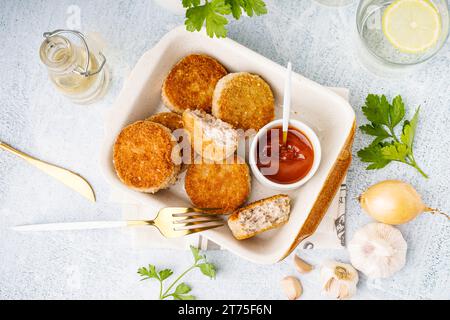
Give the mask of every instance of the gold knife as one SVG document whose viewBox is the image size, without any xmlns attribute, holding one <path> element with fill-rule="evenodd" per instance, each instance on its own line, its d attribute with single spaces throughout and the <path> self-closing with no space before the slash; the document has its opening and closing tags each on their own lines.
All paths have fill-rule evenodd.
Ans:
<svg viewBox="0 0 450 320">
<path fill-rule="evenodd" d="M 58 180 L 68 187 L 72 189 L 80 194 L 89 200 L 95 203 L 96 199 L 95 194 L 91 186 L 84 178 L 77 174 L 70 171 L 48 163 L 44 162 L 22 152 L 0 141 L 0 148 L 5 150 L 25 160 L 32 165 L 36 167 L 50 176 Z"/>
</svg>

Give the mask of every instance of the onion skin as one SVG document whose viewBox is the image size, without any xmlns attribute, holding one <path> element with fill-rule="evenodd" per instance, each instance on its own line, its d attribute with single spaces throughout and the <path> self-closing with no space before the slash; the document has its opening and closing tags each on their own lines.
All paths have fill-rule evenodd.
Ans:
<svg viewBox="0 0 450 320">
<path fill-rule="evenodd" d="M 371 187 L 360 196 L 360 203 L 364 211 L 377 221 L 383 223 L 391 225 L 399 225 L 407 223 L 414 219 L 423 212 L 431 210 L 423 203 L 419 194 L 411 185 L 397 180 L 388 180 L 379 183 Z"/>
</svg>

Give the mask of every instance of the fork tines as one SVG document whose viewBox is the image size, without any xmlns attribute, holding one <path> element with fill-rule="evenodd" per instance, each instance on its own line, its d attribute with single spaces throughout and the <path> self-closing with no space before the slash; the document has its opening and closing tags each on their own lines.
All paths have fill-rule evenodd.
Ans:
<svg viewBox="0 0 450 320">
<path fill-rule="evenodd" d="M 184 230 L 189 231 L 189 234 L 200 232 L 220 227 L 224 225 L 224 220 L 219 216 L 214 214 L 206 213 L 204 211 L 208 212 L 209 211 L 218 210 L 216 209 L 201 209 L 189 208 L 187 212 L 173 214 L 174 221 L 173 223 L 176 231 L 182 231 Z"/>
</svg>

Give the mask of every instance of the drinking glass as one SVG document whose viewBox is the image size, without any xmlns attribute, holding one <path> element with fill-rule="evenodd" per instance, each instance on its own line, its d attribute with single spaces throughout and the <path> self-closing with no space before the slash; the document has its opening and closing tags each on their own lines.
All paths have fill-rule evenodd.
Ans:
<svg viewBox="0 0 450 320">
<path fill-rule="evenodd" d="M 449 12 L 447 0 L 423 0 L 434 6 L 440 17 L 441 21 L 441 29 L 439 37 L 436 44 L 422 52 L 414 53 L 410 53 L 402 51 L 392 45 L 385 35 L 382 29 L 382 21 L 384 12 L 395 0 L 361 0 L 357 12 L 357 29 L 359 41 L 364 51 L 363 54 L 365 59 L 369 58 L 373 58 L 386 67 L 401 68 L 407 66 L 413 66 L 421 63 L 433 57 L 443 46 L 448 36 L 449 24 Z"/>
</svg>

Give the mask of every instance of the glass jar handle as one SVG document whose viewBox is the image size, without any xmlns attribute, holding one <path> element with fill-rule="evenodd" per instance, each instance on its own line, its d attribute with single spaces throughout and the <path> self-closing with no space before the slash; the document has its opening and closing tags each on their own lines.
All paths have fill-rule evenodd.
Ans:
<svg viewBox="0 0 450 320">
<path fill-rule="evenodd" d="M 90 60 L 90 51 L 85 36 L 81 32 L 74 30 L 69 30 L 59 29 L 52 32 L 46 32 L 42 35 L 48 39 L 54 36 L 64 33 L 69 33 L 74 35 L 78 37 L 82 42 L 84 46 L 87 56 L 87 60 L 85 68 L 81 71 L 76 69 L 72 71 L 82 76 L 87 77 L 95 75 L 101 72 L 104 67 L 106 63 L 106 58 L 101 51 L 99 54 L 103 60 L 97 70 L 92 72 L 89 72 Z"/>
</svg>

